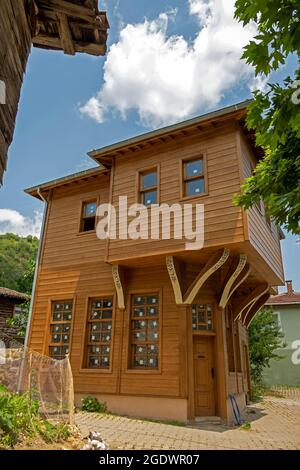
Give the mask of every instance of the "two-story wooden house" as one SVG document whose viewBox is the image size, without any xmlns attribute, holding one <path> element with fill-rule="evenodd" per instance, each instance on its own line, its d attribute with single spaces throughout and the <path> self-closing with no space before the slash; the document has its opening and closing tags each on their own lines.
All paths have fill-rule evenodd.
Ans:
<svg viewBox="0 0 300 470">
<path fill-rule="evenodd" d="M 36 351 L 57 358 L 70 354 L 77 400 L 89 393 L 106 402 L 110 410 L 128 415 L 185 421 L 200 416 L 218 416 L 230 422 L 233 416 L 229 396 L 233 394 L 242 411 L 250 391 L 247 328 L 256 312 L 269 298 L 271 286 L 282 284 L 284 278 L 280 246 L 280 231 L 266 216 L 262 207 L 255 206 L 246 213 L 233 204 L 233 195 L 238 193 L 244 178 L 250 176 L 263 150 L 254 146 L 255 136 L 244 128 L 244 123 L 248 101 L 200 117 L 145 134 L 89 153 L 100 167 L 27 189 L 27 193 L 46 202 L 46 208 L 32 312 L 27 342 Z M 145 239 L 127 239 L 119 236 L 101 241 L 96 234 L 97 218 L 96 209 L 99 204 L 110 203 L 118 209 L 119 196 L 128 196 L 128 204 L 143 203 L 150 211 L 152 204 L 204 204 L 204 243 L 202 249 L 187 249 L 186 240 L 175 238 Z"/>
</svg>

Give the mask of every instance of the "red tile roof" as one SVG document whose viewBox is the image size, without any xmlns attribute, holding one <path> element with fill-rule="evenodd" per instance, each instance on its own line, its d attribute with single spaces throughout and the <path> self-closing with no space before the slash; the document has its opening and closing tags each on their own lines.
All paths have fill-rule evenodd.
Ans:
<svg viewBox="0 0 300 470">
<path fill-rule="evenodd" d="M 300 304 L 300 292 L 295 292 L 289 293 L 285 293 L 273 296 L 272 295 L 266 303 L 266 305 L 272 305 L 287 304 L 285 305 L 292 304 Z"/>
<path fill-rule="evenodd" d="M 10 289 L 2 287 L 0 287 L 0 297 L 4 297 L 13 299 L 24 300 L 24 301 L 28 299 L 29 297 L 29 296 L 23 293 Z"/>
</svg>

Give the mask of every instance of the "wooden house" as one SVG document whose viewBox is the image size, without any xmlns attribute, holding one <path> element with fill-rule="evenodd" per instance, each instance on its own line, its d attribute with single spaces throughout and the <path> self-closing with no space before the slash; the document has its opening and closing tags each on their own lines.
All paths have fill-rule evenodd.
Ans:
<svg viewBox="0 0 300 470">
<path fill-rule="evenodd" d="M 70 354 L 77 400 L 91 393 L 106 402 L 110 410 L 128 415 L 187 421 L 199 416 L 218 416 L 229 423 L 233 416 L 229 396 L 233 395 L 242 411 L 249 396 L 250 388 L 247 328 L 256 312 L 268 299 L 273 286 L 282 284 L 284 278 L 280 245 L 281 232 L 266 215 L 262 204 L 244 212 L 233 204 L 233 195 L 238 193 L 244 178 L 250 175 L 263 154 L 262 149 L 255 147 L 255 136 L 245 129 L 244 123 L 248 101 L 203 116 L 136 137 L 89 153 L 99 167 L 25 190 L 29 194 L 46 202 L 46 210 L 32 314 L 27 342 L 35 351 L 57 358 Z M 126 239 L 120 236 L 101 241 L 96 235 L 97 219 L 96 208 L 99 203 L 110 203 L 116 207 L 120 196 L 127 196 L 130 204 L 145 202 L 149 209 L 154 204 L 203 204 L 205 221 L 204 241 L 202 249 L 187 249 L 183 239 Z"/>
<path fill-rule="evenodd" d="M 2 181 L 3 172 L 6 168 L 8 148 L 12 141 L 21 88 L 31 46 L 47 49 L 60 50 L 66 54 L 73 55 L 77 52 L 82 52 L 93 55 L 105 55 L 106 51 L 107 31 L 109 26 L 105 12 L 98 10 L 98 0 L 1 0 L 0 17 L 0 185 Z"/>
</svg>

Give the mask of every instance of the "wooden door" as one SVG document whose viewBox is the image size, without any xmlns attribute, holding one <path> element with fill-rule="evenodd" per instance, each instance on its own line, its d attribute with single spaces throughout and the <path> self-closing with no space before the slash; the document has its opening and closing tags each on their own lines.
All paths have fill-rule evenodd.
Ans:
<svg viewBox="0 0 300 470">
<path fill-rule="evenodd" d="M 193 344 L 194 368 L 194 383 L 195 405 L 195 416 L 215 416 L 215 375 L 213 355 L 213 337 L 198 336 L 194 335 Z"/>
</svg>

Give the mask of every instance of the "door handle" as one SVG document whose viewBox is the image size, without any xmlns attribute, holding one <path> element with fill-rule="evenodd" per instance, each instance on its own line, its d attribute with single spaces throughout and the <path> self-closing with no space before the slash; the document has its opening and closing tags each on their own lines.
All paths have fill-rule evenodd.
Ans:
<svg viewBox="0 0 300 470">
<path fill-rule="evenodd" d="M 215 374 L 214 368 L 211 368 L 211 375 L 214 380 Z"/>
</svg>

